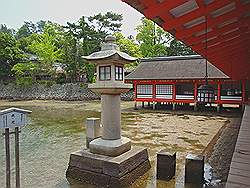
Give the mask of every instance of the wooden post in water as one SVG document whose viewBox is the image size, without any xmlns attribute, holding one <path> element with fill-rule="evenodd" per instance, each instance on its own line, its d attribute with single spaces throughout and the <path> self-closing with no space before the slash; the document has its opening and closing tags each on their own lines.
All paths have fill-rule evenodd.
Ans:
<svg viewBox="0 0 250 188">
<path fill-rule="evenodd" d="M 11 176 L 10 161 L 10 143 L 9 134 L 10 136 L 9 132 L 9 128 L 6 128 L 5 131 L 4 136 L 5 134 L 5 142 L 6 158 L 6 188 L 10 188 L 11 184 L 10 180 L 11 180 L 10 174 Z"/>
<path fill-rule="evenodd" d="M 16 173 L 16 188 L 20 188 L 20 171 L 19 156 L 19 132 L 20 134 L 19 129 L 19 127 L 15 127 L 15 161 L 16 169 L 15 167 Z"/>
</svg>

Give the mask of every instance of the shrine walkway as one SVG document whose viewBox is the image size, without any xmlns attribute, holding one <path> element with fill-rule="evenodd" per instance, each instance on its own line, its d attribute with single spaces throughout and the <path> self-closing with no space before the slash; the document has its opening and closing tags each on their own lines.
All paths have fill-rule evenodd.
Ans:
<svg viewBox="0 0 250 188">
<path fill-rule="evenodd" d="M 234 153 L 232 159 L 229 173 L 227 181 L 226 188 L 249 188 L 250 186 L 250 106 L 246 106 L 245 109 L 242 119 L 241 125 L 236 144 Z"/>
</svg>

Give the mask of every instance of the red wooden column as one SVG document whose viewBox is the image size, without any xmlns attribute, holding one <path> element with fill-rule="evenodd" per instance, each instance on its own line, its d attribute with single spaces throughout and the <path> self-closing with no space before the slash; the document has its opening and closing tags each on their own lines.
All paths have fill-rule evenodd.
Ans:
<svg viewBox="0 0 250 188">
<path fill-rule="evenodd" d="M 156 81 L 154 81 L 152 82 L 153 86 L 153 97 L 152 95 L 153 99 L 153 109 L 157 108 L 156 107 L 156 101 L 155 103 L 156 95 Z"/>
<path fill-rule="evenodd" d="M 197 111 L 197 102 L 198 88 L 198 83 L 195 79 L 194 88 L 194 111 Z"/>
<path fill-rule="evenodd" d="M 157 98 L 156 97 L 156 81 L 154 81 L 152 82 L 153 86 L 153 99 Z M 154 99 L 153 101 L 155 101 Z"/>
<path fill-rule="evenodd" d="M 219 81 L 218 84 L 218 89 L 217 100 L 220 105 L 221 103 L 221 81 Z"/>
<path fill-rule="evenodd" d="M 195 81 L 194 86 L 194 102 L 198 101 L 197 100 L 198 90 L 198 85 L 197 81 Z"/>
<path fill-rule="evenodd" d="M 134 97 L 135 99 L 134 100 L 138 99 L 137 98 L 137 83 L 138 82 L 134 81 Z"/>
<path fill-rule="evenodd" d="M 218 85 L 217 88 L 218 86 L 217 99 L 217 112 L 221 112 L 220 111 L 222 105 L 221 100 L 221 81 L 220 81 L 216 84 Z"/>
<path fill-rule="evenodd" d="M 137 83 L 135 79 L 134 84 L 134 102 L 135 100 L 134 105 L 134 109 L 137 109 L 137 100 L 136 102 L 137 96 Z"/>
<path fill-rule="evenodd" d="M 173 101 L 172 99 L 173 103 L 173 110 L 177 109 L 176 108 L 176 82 L 177 81 L 173 82 Z"/>
<path fill-rule="evenodd" d="M 242 80 L 242 105 L 244 105 L 246 101 L 246 81 L 244 80 Z"/>
<path fill-rule="evenodd" d="M 176 100 L 176 82 L 173 82 L 173 94 L 172 99 L 174 103 Z"/>
</svg>

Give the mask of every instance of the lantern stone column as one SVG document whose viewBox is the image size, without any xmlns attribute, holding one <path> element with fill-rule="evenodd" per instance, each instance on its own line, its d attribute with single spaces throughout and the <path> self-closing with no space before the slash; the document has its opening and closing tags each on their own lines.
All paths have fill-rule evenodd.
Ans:
<svg viewBox="0 0 250 188">
<path fill-rule="evenodd" d="M 105 140 L 113 140 L 120 139 L 121 137 L 121 127 L 120 123 L 121 119 L 120 104 L 120 95 L 101 95 L 101 106 L 102 112 L 101 116 L 103 128 L 103 133 L 102 138 Z"/>
<path fill-rule="evenodd" d="M 70 155 L 70 160 L 68 168 L 66 172 L 66 177 L 72 179 L 76 179 L 86 183 L 94 184 L 98 187 L 114 187 L 118 188 L 130 186 L 134 181 L 142 175 L 151 167 L 149 161 L 147 149 L 142 147 L 131 147 L 131 139 L 121 136 L 121 115 L 120 102 L 121 104 L 120 94 L 129 91 L 133 85 L 124 83 L 124 65 L 131 62 L 135 61 L 136 59 L 123 52 L 120 52 L 118 47 L 115 43 L 115 37 L 111 36 L 107 36 L 104 42 L 101 46 L 101 50 L 83 58 L 96 65 L 96 73 L 97 71 L 96 83 L 87 85 L 91 90 L 101 95 L 101 124 L 95 125 L 97 129 L 92 130 L 93 136 L 92 135 L 93 140 L 89 142 L 89 148 L 85 148 Z"/>
</svg>

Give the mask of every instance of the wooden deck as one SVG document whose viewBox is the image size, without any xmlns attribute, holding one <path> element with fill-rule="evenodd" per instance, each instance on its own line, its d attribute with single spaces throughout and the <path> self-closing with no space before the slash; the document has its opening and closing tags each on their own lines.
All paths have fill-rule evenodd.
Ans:
<svg viewBox="0 0 250 188">
<path fill-rule="evenodd" d="M 241 126 L 237 140 L 234 153 L 233 155 L 229 173 L 227 182 L 226 187 L 227 188 L 249 188 L 250 186 L 250 106 L 246 106 L 245 109 L 244 114 L 242 118 Z"/>
</svg>

